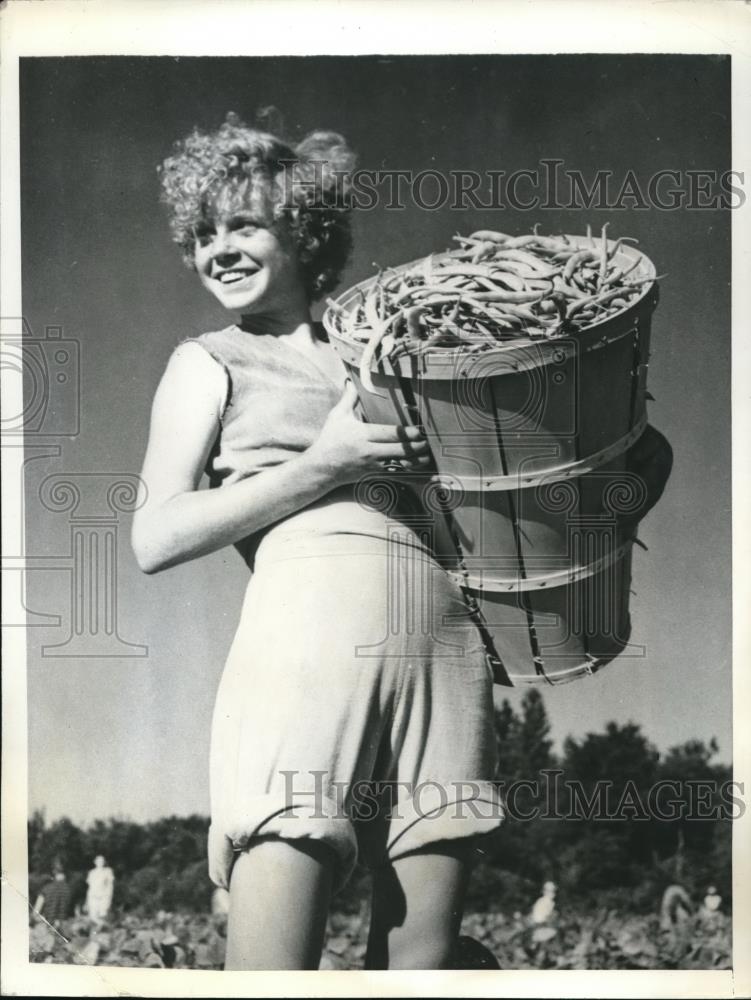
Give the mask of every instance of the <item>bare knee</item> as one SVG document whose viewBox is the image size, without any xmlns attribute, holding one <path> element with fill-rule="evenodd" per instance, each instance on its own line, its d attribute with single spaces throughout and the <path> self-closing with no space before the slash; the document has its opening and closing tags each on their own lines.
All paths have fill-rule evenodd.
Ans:
<svg viewBox="0 0 751 1000">
<path fill-rule="evenodd" d="M 285 839 L 272 835 L 255 837 L 244 851 L 239 853 L 232 870 L 229 889 L 231 896 L 246 879 L 267 881 L 273 886 L 286 880 L 295 881 L 301 874 L 335 867 L 336 854 L 327 843 L 311 839 Z"/>
</svg>

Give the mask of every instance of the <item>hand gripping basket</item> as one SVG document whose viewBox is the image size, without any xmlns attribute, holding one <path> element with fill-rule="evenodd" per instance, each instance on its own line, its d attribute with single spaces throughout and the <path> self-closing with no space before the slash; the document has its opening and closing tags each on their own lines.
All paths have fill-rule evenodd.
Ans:
<svg viewBox="0 0 751 1000">
<path fill-rule="evenodd" d="M 626 308 L 573 334 L 546 340 L 515 339 L 478 354 L 462 348 L 444 348 L 372 362 L 371 373 L 375 394 L 363 388 L 358 374 L 364 344 L 343 332 L 335 314 L 351 310 L 377 278 L 367 279 L 342 294 L 322 318 L 332 343 L 358 388 L 364 417 L 375 423 L 421 424 L 427 436 L 437 470 L 429 481 L 417 480 L 424 514 L 431 519 L 436 556 L 461 584 L 491 652 L 497 682 L 507 684 L 557 683 L 591 673 L 625 650 L 630 634 L 631 553 L 636 523 L 661 494 L 671 465 L 670 449 L 662 435 L 647 426 L 646 402 L 651 316 L 659 297 L 654 268 L 646 256 L 624 245 L 617 252 L 636 277 L 648 279 Z M 417 261 L 392 270 L 411 271 Z"/>
</svg>

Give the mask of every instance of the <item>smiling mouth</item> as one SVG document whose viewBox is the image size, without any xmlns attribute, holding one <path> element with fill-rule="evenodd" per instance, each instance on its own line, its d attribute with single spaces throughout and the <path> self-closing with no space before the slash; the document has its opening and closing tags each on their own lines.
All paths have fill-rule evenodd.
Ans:
<svg viewBox="0 0 751 1000">
<path fill-rule="evenodd" d="M 258 272 L 258 269 L 234 269 L 221 272 L 213 277 L 223 285 L 230 285 L 238 283 L 252 276 Z"/>
</svg>

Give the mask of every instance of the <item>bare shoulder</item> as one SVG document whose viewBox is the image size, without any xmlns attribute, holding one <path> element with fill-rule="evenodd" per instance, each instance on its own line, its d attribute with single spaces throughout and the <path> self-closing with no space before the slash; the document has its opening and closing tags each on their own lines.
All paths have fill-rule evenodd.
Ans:
<svg viewBox="0 0 751 1000">
<path fill-rule="evenodd" d="M 195 405 L 207 405 L 221 415 L 226 404 L 228 389 L 228 378 L 226 370 L 198 340 L 185 340 L 172 351 L 159 388 L 158 395 L 176 396 Z"/>
<path fill-rule="evenodd" d="M 222 365 L 202 343 L 199 339 L 192 339 L 181 342 L 173 351 L 168 364 L 168 370 L 178 371 L 186 377 L 193 375 L 218 379 L 222 376 L 224 369 Z"/>
</svg>

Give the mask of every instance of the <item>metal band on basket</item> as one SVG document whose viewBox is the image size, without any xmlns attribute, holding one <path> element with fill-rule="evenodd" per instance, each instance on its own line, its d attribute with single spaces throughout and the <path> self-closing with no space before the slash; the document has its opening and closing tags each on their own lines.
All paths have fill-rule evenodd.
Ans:
<svg viewBox="0 0 751 1000">
<path fill-rule="evenodd" d="M 438 473 L 433 477 L 433 481 L 439 484 L 449 491 L 470 492 L 504 491 L 556 482 L 591 472 L 628 450 L 641 436 L 647 425 L 647 417 L 645 413 L 627 434 L 611 444 L 597 452 L 577 461 L 545 469 L 536 473 L 493 476 L 467 476 L 453 472 L 445 477 Z"/>
<path fill-rule="evenodd" d="M 471 568 L 460 570 L 447 570 L 448 574 L 461 586 L 477 591 L 502 592 L 519 592 L 566 586 L 573 584 L 601 572 L 618 561 L 631 546 L 633 539 L 628 539 L 601 558 L 585 565 L 567 568 L 541 576 L 523 578 L 518 575 L 504 578 L 491 575 L 493 571 L 491 567 L 485 566 L 480 574 L 473 573 Z"/>
</svg>

